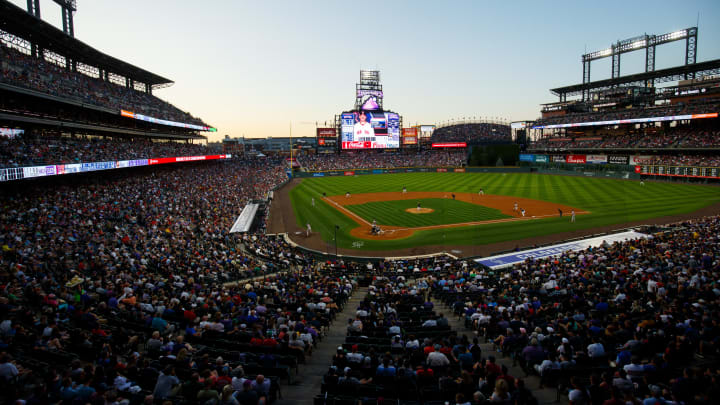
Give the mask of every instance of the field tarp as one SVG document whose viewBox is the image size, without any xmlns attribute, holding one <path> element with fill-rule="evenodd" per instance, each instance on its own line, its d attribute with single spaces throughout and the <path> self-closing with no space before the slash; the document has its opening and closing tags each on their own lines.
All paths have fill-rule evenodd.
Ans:
<svg viewBox="0 0 720 405">
<path fill-rule="evenodd" d="M 474 260 L 477 262 L 493 269 L 499 269 L 509 267 L 515 264 L 524 262 L 527 259 L 540 259 L 559 255 L 568 251 L 579 251 L 594 247 L 600 247 L 604 242 L 610 245 L 615 242 L 624 241 L 642 238 L 651 238 L 652 236 L 634 231 L 627 231 L 625 232 L 586 239 L 548 246 L 524 251 L 508 253 Z"/>
</svg>

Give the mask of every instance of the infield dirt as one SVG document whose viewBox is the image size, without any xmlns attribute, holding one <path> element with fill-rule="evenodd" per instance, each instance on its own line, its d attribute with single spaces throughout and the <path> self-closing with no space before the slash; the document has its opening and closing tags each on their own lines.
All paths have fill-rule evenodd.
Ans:
<svg viewBox="0 0 720 405">
<path fill-rule="evenodd" d="M 434 210 L 430 208 L 408 208 L 404 211 L 411 214 L 415 214 L 419 215 L 420 214 L 426 214 L 434 212 Z"/>
<path fill-rule="evenodd" d="M 561 209 L 567 216 L 573 209 L 577 215 L 588 214 L 589 212 L 565 205 L 525 198 L 495 195 L 481 195 L 470 193 L 431 192 L 382 192 L 380 193 L 372 193 L 356 194 L 349 196 L 332 196 L 323 198 L 331 205 L 358 224 L 358 226 L 350 231 L 351 235 L 357 238 L 373 240 L 386 240 L 407 238 L 417 231 L 435 229 L 481 225 L 483 224 L 522 221 L 558 216 Z M 473 204 L 496 209 L 511 218 L 415 227 L 402 227 L 379 224 L 382 230 L 380 234 L 371 234 L 371 223 L 344 207 L 350 205 L 358 205 L 372 202 L 406 200 L 437 199 L 442 198 L 453 199 Z M 521 215 L 524 208 L 525 216 Z"/>
</svg>

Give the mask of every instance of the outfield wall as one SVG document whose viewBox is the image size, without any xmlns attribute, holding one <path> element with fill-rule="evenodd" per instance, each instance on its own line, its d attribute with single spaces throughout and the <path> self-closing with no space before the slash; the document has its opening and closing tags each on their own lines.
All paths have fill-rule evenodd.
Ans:
<svg viewBox="0 0 720 405">
<path fill-rule="evenodd" d="M 532 170 L 528 167 L 407 167 L 405 168 L 379 169 L 357 169 L 335 170 L 323 171 L 301 172 L 297 171 L 293 173 L 294 177 L 302 178 L 315 177 L 346 176 L 380 174 L 403 173 L 428 172 L 482 173 L 527 173 Z"/>
<path fill-rule="evenodd" d="M 575 169 L 577 170 L 567 170 L 550 167 L 536 167 L 533 171 L 540 174 L 563 175 L 569 176 L 592 177 L 601 177 L 623 179 L 639 180 L 641 177 L 640 175 L 632 172 L 619 170 L 620 171 L 612 170 L 591 170 L 580 168 Z"/>
</svg>

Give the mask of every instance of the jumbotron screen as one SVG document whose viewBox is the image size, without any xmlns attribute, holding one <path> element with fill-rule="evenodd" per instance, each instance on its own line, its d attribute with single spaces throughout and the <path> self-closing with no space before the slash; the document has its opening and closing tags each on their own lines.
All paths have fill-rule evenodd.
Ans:
<svg viewBox="0 0 720 405">
<path fill-rule="evenodd" d="M 373 149 L 396 148 L 400 148 L 400 118 L 398 114 L 390 112 L 359 110 L 360 111 L 345 112 L 341 114 L 342 124 L 341 130 L 342 136 L 342 149 Z"/>
</svg>

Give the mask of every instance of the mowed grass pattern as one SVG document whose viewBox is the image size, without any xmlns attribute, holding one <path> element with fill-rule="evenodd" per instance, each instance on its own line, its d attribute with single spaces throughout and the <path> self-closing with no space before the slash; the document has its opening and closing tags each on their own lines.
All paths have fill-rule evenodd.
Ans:
<svg viewBox="0 0 720 405">
<path fill-rule="evenodd" d="M 521 173 L 517 174 L 475 173 L 408 173 L 397 174 L 315 178 L 307 178 L 290 193 L 298 224 L 303 226 L 310 221 L 314 231 L 320 232 L 326 241 L 333 241 L 334 225 L 340 226 L 338 246 L 350 248 L 356 239 L 347 234 L 356 224 L 334 208 L 321 201 L 323 191 L 329 195 L 343 195 L 348 191 L 354 194 L 393 191 L 400 192 L 404 186 L 410 191 L 447 191 L 477 193 L 481 187 L 488 194 L 524 197 L 574 206 L 592 214 L 579 216 L 574 224 L 569 223 L 569 218 L 552 218 L 457 228 L 420 231 L 405 239 L 386 241 L 364 241 L 362 250 L 395 249 L 426 245 L 458 245 L 485 244 L 634 221 L 691 212 L 720 201 L 720 187 L 647 181 L 643 187 L 636 181 L 602 178 L 592 178 Z M 317 206 L 312 208 L 309 200 L 314 197 Z"/>
<path fill-rule="evenodd" d="M 386 201 L 344 206 L 346 208 L 370 222 L 376 219 L 378 224 L 411 228 L 424 226 L 461 223 L 506 218 L 510 218 L 498 210 L 469 203 L 450 199 L 436 199 L 422 199 Z M 406 209 L 415 209 L 420 201 L 422 208 L 431 208 L 435 212 L 423 214 L 406 213 Z"/>
</svg>

